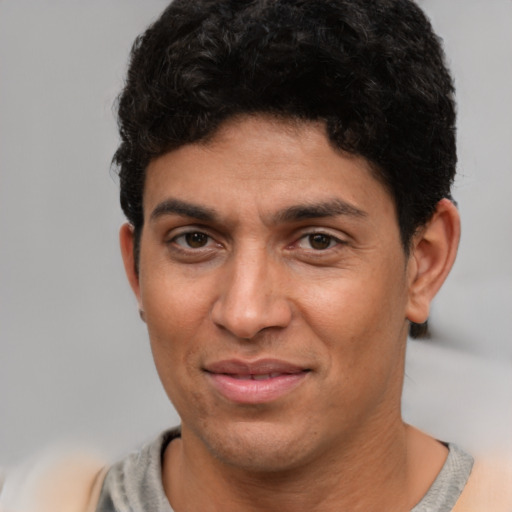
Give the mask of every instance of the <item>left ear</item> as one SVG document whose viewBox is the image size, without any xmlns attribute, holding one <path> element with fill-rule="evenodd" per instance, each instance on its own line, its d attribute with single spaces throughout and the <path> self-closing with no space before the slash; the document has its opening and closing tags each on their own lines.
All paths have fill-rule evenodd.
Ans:
<svg viewBox="0 0 512 512">
<path fill-rule="evenodd" d="M 460 238 L 460 219 L 456 206 L 448 199 L 442 199 L 437 205 L 433 215 L 429 221 L 414 237 L 408 264 L 409 291 L 406 315 L 409 321 L 420 324 L 425 322 L 429 315 L 430 303 L 444 282 L 454 263 Z"/>
</svg>

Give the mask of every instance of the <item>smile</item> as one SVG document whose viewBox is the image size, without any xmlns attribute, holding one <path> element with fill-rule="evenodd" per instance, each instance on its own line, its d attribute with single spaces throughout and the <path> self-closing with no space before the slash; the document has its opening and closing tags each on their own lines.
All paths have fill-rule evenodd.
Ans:
<svg viewBox="0 0 512 512">
<path fill-rule="evenodd" d="M 309 369 L 304 369 L 286 362 L 273 360 L 263 360 L 251 363 L 234 360 L 216 362 L 206 367 L 206 373 L 215 391 L 229 401 L 241 404 L 261 404 L 271 402 L 285 396 L 302 383 L 309 373 Z"/>
<path fill-rule="evenodd" d="M 231 375 L 231 377 L 241 380 L 258 380 L 260 381 L 278 377 L 283 374 L 277 373 L 272 373 L 270 374 L 264 374 L 254 375 L 250 374 L 244 375 Z"/>
</svg>

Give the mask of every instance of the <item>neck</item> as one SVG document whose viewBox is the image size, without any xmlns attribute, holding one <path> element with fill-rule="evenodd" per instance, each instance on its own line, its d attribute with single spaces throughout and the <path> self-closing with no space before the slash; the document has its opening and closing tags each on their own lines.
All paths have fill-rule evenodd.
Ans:
<svg viewBox="0 0 512 512">
<path fill-rule="evenodd" d="M 340 443 L 340 448 L 329 452 L 297 467 L 278 472 L 266 473 L 243 470 L 224 463 L 211 455 L 194 436 L 185 429 L 182 438 L 171 443 L 165 453 L 163 478 L 165 491 L 175 511 L 182 512 L 201 510 L 206 512 L 227 511 L 233 510 L 247 512 L 304 512 L 327 512 L 345 510 L 356 512 L 366 512 L 386 510 L 403 511 L 410 510 L 426 492 L 441 468 L 446 456 L 446 449 L 432 439 L 407 426 L 398 418 L 383 429 L 381 422 L 378 431 L 361 431 L 352 441 Z"/>
</svg>

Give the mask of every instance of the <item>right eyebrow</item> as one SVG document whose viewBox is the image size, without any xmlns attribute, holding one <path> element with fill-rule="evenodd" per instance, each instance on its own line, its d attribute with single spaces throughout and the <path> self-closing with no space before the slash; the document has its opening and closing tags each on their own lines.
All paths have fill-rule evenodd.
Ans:
<svg viewBox="0 0 512 512">
<path fill-rule="evenodd" d="M 209 208 L 173 198 L 170 198 L 163 201 L 156 206 L 151 213 L 150 220 L 154 221 L 163 216 L 168 215 L 176 215 L 193 218 L 201 221 L 210 222 L 217 220 L 217 215 L 215 211 Z"/>
</svg>

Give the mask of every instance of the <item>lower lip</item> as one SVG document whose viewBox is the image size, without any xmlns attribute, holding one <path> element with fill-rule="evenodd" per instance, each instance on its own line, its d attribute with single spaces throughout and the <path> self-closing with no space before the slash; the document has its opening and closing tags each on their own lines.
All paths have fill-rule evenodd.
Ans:
<svg viewBox="0 0 512 512">
<path fill-rule="evenodd" d="M 270 402 L 282 397 L 289 393 L 303 382 L 309 372 L 304 372 L 289 374 L 285 374 L 263 380 L 250 380 L 238 379 L 225 374 L 217 374 L 209 373 L 208 375 L 216 390 L 225 398 L 233 402 L 244 404 L 257 404 Z"/>
</svg>

